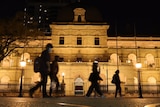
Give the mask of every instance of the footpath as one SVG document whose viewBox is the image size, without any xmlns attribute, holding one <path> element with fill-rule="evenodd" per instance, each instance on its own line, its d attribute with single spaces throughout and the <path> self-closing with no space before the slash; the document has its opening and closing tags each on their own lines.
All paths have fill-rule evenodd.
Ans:
<svg viewBox="0 0 160 107">
<path fill-rule="evenodd" d="M 92 97 L 88 98 L 83 96 L 66 96 L 60 97 L 42 98 L 40 97 L 30 98 L 26 96 L 24 97 L 0 97 L 0 107 L 63 107 L 61 106 L 66 107 L 160 107 L 160 97 L 152 96 L 152 97 L 148 95 L 149 96 L 145 95 L 144 94 L 144 98 L 139 98 L 136 96 L 127 96 L 115 98 L 111 95 L 109 97 L 109 95 L 103 98 L 97 97 Z"/>
</svg>

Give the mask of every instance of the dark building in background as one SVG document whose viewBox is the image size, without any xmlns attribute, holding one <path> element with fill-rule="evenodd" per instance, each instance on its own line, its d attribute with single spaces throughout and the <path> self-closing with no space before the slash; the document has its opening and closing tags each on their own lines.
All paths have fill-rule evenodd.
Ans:
<svg viewBox="0 0 160 107">
<path fill-rule="evenodd" d="M 38 23 L 38 29 L 45 32 L 45 35 L 50 36 L 51 30 L 50 32 L 49 24 L 55 21 L 56 21 L 57 16 L 58 12 L 58 10 L 67 5 L 71 3 L 78 2 L 80 2 L 80 0 L 26 0 L 26 5 L 24 9 L 24 24 L 27 26 L 31 26 L 36 23 L 37 25 Z"/>
</svg>

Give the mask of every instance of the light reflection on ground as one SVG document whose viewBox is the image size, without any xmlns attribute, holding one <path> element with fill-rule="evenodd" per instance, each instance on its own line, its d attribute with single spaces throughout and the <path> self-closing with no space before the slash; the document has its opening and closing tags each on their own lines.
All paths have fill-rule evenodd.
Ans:
<svg viewBox="0 0 160 107">
<path fill-rule="evenodd" d="M 156 103 L 158 104 L 150 104 L 143 107 L 160 107 L 160 103 Z"/>
<path fill-rule="evenodd" d="M 81 105 L 75 104 L 63 103 L 58 103 L 59 105 L 64 106 L 77 107 L 90 107 L 92 106 Z"/>
</svg>

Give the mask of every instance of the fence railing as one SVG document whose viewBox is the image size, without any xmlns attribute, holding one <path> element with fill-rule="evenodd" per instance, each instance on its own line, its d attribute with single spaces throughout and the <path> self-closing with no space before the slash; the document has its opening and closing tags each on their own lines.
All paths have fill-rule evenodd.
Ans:
<svg viewBox="0 0 160 107">
<path fill-rule="evenodd" d="M 160 85 L 141 85 L 142 89 L 142 93 L 151 94 L 160 94 Z M 123 85 L 121 86 L 122 90 L 122 93 L 126 94 L 127 93 L 138 93 L 138 85 Z M 115 85 L 107 85 L 109 86 L 105 85 L 101 85 L 101 90 L 105 93 L 114 93 L 115 91 Z"/>
<path fill-rule="evenodd" d="M 19 91 L 19 84 L 0 84 L 0 93 L 18 93 Z M 160 94 L 160 85 L 141 85 L 142 89 L 142 93 L 151 94 Z M 122 90 L 122 93 L 125 94 L 129 93 L 131 94 L 138 93 L 138 85 L 123 85 L 121 86 Z M 103 93 L 115 93 L 115 86 L 114 84 L 112 85 L 100 85 L 100 87 Z M 23 84 L 23 93 L 28 93 L 29 89 L 35 84 Z M 47 85 L 47 90 L 49 90 L 49 85 Z"/>
</svg>

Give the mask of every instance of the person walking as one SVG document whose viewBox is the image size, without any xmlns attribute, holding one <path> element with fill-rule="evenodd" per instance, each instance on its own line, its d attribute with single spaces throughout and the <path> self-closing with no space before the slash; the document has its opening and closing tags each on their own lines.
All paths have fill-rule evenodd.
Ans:
<svg viewBox="0 0 160 107">
<path fill-rule="evenodd" d="M 116 70 L 114 76 L 116 88 L 115 94 L 115 98 L 117 97 L 118 91 L 121 98 L 122 97 L 121 92 L 121 83 L 119 75 L 119 70 Z"/>
<path fill-rule="evenodd" d="M 94 61 L 92 67 L 92 72 L 89 77 L 89 82 L 90 80 L 91 84 L 87 92 L 86 97 L 90 97 L 90 96 L 94 88 L 95 90 L 100 96 L 101 97 L 103 97 L 103 95 L 100 89 L 100 86 L 98 81 L 100 80 L 104 80 L 99 76 L 100 72 L 98 70 L 98 61 Z"/>
<path fill-rule="evenodd" d="M 57 76 L 59 69 L 58 60 L 59 62 L 59 56 L 55 56 L 54 60 L 52 61 L 51 68 L 51 73 L 50 71 L 49 75 L 51 82 L 50 90 L 49 94 L 51 97 L 53 89 L 52 88 L 52 82 L 55 82 L 56 84 L 56 88 L 55 93 L 58 94 L 59 82 L 59 80 Z"/>
<path fill-rule="evenodd" d="M 32 99 L 33 97 L 33 95 L 35 91 L 36 90 L 42 86 L 42 90 L 43 98 L 49 97 L 47 94 L 46 90 L 47 80 L 48 75 L 50 71 L 50 54 L 52 50 L 53 46 L 51 43 L 48 43 L 46 46 L 46 48 L 43 52 L 42 50 L 41 56 L 40 71 L 41 77 L 41 81 L 39 82 L 33 87 L 29 90 L 29 95 Z"/>
</svg>

